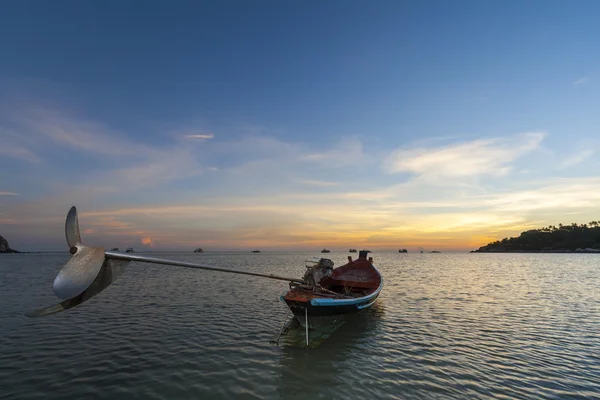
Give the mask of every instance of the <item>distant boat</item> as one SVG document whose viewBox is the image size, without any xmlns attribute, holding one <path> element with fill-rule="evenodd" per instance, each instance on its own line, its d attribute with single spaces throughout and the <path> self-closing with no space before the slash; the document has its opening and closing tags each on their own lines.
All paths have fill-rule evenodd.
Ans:
<svg viewBox="0 0 600 400">
<path fill-rule="evenodd" d="M 194 250 L 194 253 L 202 253 L 205 251 L 201 248 L 198 248 Z"/>
<path fill-rule="evenodd" d="M 119 248 L 114 248 L 110 251 L 120 251 Z"/>
<path fill-rule="evenodd" d="M 260 253 L 260 250 L 252 250 L 252 253 Z"/>
<path fill-rule="evenodd" d="M 399 253 L 407 253 L 408 252 L 407 249 L 401 249 L 400 248 Z"/>
<path fill-rule="evenodd" d="M 372 251 L 368 250 L 361 250 L 361 253 L 363 251 L 367 253 L 372 253 Z"/>
<path fill-rule="evenodd" d="M 352 253 L 357 253 L 357 250 L 355 249 L 349 249 L 349 252 Z"/>
<path fill-rule="evenodd" d="M 434 251 L 436 250 L 429 252 L 431 253 L 442 253 L 439 251 Z"/>
<path fill-rule="evenodd" d="M 127 249 L 126 252 L 127 253 L 133 253 L 134 252 L 133 247 L 132 249 L 131 247 Z"/>
<path fill-rule="evenodd" d="M 326 249 L 324 249 L 320 251 L 322 252 L 320 253 L 330 253 L 330 250 Z"/>
</svg>

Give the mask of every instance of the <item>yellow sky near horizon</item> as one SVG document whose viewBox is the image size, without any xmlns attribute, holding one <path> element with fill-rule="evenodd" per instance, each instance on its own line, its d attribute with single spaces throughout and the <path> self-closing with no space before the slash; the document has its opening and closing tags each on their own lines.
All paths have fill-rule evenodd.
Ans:
<svg viewBox="0 0 600 400">
<path fill-rule="evenodd" d="M 0 191 L 0 220 L 2 233 L 22 249 L 62 249 L 64 216 L 71 205 L 78 206 L 86 242 L 107 247 L 141 247 L 182 250 L 199 247 L 221 249 L 316 249 L 327 248 L 416 249 L 468 251 L 525 230 L 559 223 L 584 222 L 600 219 L 600 178 L 592 172 L 595 157 L 567 155 L 568 163 L 557 162 L 556 153 L 543 147 L 548 133 L 534 132 L 481 139 L 454 139 L 449 143 L 429 142 L 405 145 L 399 148 L 364 150 L 366 139 L 353 135 L 317 149 L 299 142 L 285 141 L 265 135 L 248 135 L 238 139 L 219 140 L 218 133 L 189 135 L 170 139 L 170 146 L 131 143 L 102 126 L 52 111 L 38 110 L 29 117 L 35 133 L 27 142 L 34 152 L 36 140 L 60 154 L 77 154 L 92 163 L 84 173 L 71 169 L 56 172 L 38 157 L 27 157 L 33 172 L 23 177 L 32 181 L 24 194 L 6 188 Z M 109 151 L 117 140 L 120 144 L 116 153 Z M 227 155 L 227 164 L 218 164 Z"/>
</svg>

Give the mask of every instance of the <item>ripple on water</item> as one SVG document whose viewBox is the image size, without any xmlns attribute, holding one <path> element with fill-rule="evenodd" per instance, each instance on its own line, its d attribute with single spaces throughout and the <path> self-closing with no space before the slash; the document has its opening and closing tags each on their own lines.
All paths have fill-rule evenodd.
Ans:
<svg viewBox="0 0 600 400">
<path fill-rule="evenodd" d="M 344 322 L 318 349 L 271 345 L 288 311 L 277 299 L 286 287 L 286 283 L 200 271 L 163 269 L 150 265 L 133 266 L 110 288 L 78 309 L 47 318 L 31 320 L 21 316 L 25 310 L 57 302 L 50 289 L 54 276 L 66 259 L 66 255 L 17 255 L 0 258 L 0 304 L 0 395 L 9 398 L 175 399 L 180 398 L 282 398 L 305 399 L 358 398 L 591 398 L 600 396 L 600 307 L 598 255 L 414 254 L 381 253 L 374 256 L 387 281 L 376 307 Z M 202 259 L 206 264 L 293 276 L 302 275 L 303 260 L 313 254 L 207 254 L 170 256 L 188 260 Z M 346 253 L 330 253 L 337 265 L 344 261 Z"/>
</svg>

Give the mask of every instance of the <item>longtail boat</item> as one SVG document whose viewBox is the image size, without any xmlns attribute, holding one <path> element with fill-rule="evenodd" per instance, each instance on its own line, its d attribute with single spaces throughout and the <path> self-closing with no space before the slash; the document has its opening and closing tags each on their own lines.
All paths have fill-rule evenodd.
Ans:
<svg viewBox="0 0 600 400">
<path fill-rule="evenodd" d="M 315 317 L 327 317 L 352 313 L 356 313 L 373 305 L 377 299 L 383 287 L 383 279 L 378 269 L 374 266 L 372 258 L 367 258 L 367 251 L 361 251 L 358 258 L 354 261 L 349 255 L 347 264 L 334 269 L 332 261 L 324 258 L 307 262 L 307 270 L 303 278 L 304 283 L 290 283 L 290 290 L 280 297 L 281 301 L 286 303 L 298 321 L 303 326 L 311 326 L 318 325 L 319 318 L 315 321 Z"/>
<path fill-rule="evenodd" d="M 202 265 L 195 263 L 157 258 L 134 254 L 131 247 L 124 253 L 116 251 L 106 251 L 101 247 L 88 246 L 82 243 L 76 209 L 73 205 L 69 211 L 65 223 L 65 235 L 71 257 L 59 272 L 53 283 L 53 291 L 61 301 L 57 304 L 30 311 L 25 313 L 28 317 L 41 317 L 65 311 L 84 303 L 104 290 L 120 276 L 131 262 L 139 262 L 259 277 L 289 282 L 289 291 L 279 298 L 288 305 L 294 316 L 306 330 L 306 345 L 309 346 L 309 328 L 317 325 L 316 320 L 321 317 L 339 316 L 358 312 L 373 305 L 383 288 L 383 278 L 373 263 L 372 257 L 367 258 L 368 250 L 360 250 L 358 259 L 354 260 L 348 255 L 348 263 L 335 269 L 333 260 L 322 258 L 307 262 L 307 270 L 302 278 L 298 278 Z"/>
</svg>

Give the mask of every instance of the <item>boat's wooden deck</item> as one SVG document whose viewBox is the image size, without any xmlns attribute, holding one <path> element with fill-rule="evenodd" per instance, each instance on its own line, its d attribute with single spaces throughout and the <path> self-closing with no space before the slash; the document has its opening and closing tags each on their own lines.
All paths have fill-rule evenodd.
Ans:
<svg viewBox="0 0 600 400">
<path fill-rule="evenodd" d="M 379 286 L 381 282 L 381 278 L 377 271 L 373 268 L 371 261 L 363 258 L 359 258 L 333 270 L 331 277 L 324 278 L 321 282 L 322 287 L 340 294 L 355 296 L 365 296 L 375 291 Z M 320 292 L 316 293 L 308 290 L 294 288 L 284 295 L 284 299 L 288 301 L 309 302 L 313 299 L 318 298 L 332 298 L 336 295 Z"/>
<path fill-rule="evenodd" d="M 381 280 L 380 276 L 374 268 L 369 260 L 363 258 L 359 258 L 343 266 L 334 269 L 331 277 L 327 278 L 322 282 L 322 286 L 331 288 L 339 286 L 354 288 L 372 289 L 374 290 L 379 287 Z"/>
</svg>

